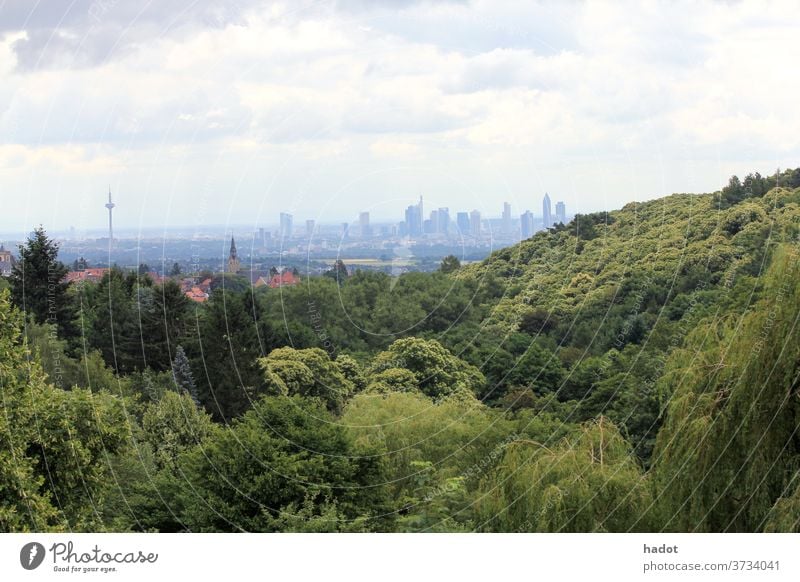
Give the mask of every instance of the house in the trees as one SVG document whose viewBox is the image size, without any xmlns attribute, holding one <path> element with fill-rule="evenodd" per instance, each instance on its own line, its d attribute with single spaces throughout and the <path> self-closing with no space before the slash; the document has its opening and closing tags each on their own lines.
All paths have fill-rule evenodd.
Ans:
<svg viewBox="0 0 800 582">
<path fill-rule="evenodd" d="M 274 274 L 269 277 L 259 277 L 253 286 L 258 287 L 266 286 L 270 288 L 277 288 L 296 285 L 300 282 L 299 276 L 288 270 Z"/>
<path fill-rule="evenodd" d="M 4 246 L 0 244 L 0 275 L 5 276 L 10 276 L 12 272 L 13 267 L 15 263 L 15 259 L 13 255 L 10 251 L 6 250 Z"/>
</svg>

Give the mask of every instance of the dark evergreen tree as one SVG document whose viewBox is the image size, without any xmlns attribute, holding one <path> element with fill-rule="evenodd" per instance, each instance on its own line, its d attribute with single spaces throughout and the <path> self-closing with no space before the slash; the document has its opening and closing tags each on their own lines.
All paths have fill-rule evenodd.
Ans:
<svg viewBox="0 0 800 582">
<path fill-rule="evenodd" d="M 324 276 L 328 277 L 337 281 L 339 285 L 343 285 L 347 279 L 349 275 L 348 270 L 345 264 L 341 259 L 337 259 L 334 264 L 329 270 L 325 271 Z"/>
<path fill-rule="evenodd" d="M 143 339 L 139 317 L 141 309 L 152 309 L 152 290 L 147 285 L 149 278 L 140 279 L 136 272 L 126 273 L 114 266 L 97 285 L 89 286 L 81 290 L 81 300 L 87 324 L 87 334 L 90 346 L 100 351 L 106 364 L 119 373 L 129 373 L 137 369 L 144 369 L 143 360 Z"/>
<path fill-rule="evenodd" d="M 746 191 L 737 175 L 735 175 L 730 178 L 727 186 L 722 189 L 722 206 L 725 207 L 738 203 L 746 197 Z"/>
<path fill-rule="evenodd" d="M 10 278 L 12 303 L 34 318 L 37 323 L 47 323 L 57 325 L 61 338 L 70 339 L 77 335 L 74 319 L 75 315 L 74 307 L 67 292 L 69 284 L 65 279 L 69 269 L 58 260 L 59 245 L 47 236 L 44 230 L 40 225 L 25 243 L 19 247 L 19 259 L 14 266 Z"/>
<path fill-rule="evenodd" d="M 169 280 L 162 285 L 154 286 L 150 297 L 140 294 L 138 308 L 142 350 L 144 359 L 137 367 L 142 368 L 147 365 L 157 371 L 169 370 L 172 362 L 171 355 L 175 353 L 175 346 L 183 342 L 187 333 L 190 314 L 190 302 L 175 281 Z"/>
<path fill-rule="evenodd" d="M 275 347 L 273 332 L 259 304 L 255 299 L 251 291 L 237 292 L 221 289 L 214 292 L 202 313 L 198 330 L 198 342 L 192 350 L 194 369 L 203 371 L 203 376 L 197 380 L 200 401 L 216 420 L 225 422 L 240 415 L 250 408 L 253 397 L 263 389 L 264 381 L 257 360 L 266 355 Z"/>
<path fill-rule="evenodd" d="M 89 267 L 88 263 L 84 257 L 81 257 L 73 262 L 73 271 L 85 271 Z"/>
<path fill-rule="evenodd" d="M 454 255 L 449 255 L 444 257 L 440 265 L 440 271 L 445 274 L 454 272 L 458 270 L 461 266 L 459 259 Z"/>
</svg>

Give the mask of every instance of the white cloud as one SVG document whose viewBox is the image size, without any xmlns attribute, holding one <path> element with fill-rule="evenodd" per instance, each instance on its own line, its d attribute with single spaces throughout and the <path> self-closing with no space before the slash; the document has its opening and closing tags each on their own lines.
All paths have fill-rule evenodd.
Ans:
<svg viewBox="0 0 800 582">
<path fill-rule="evenodd" d="M 642 197 L 641 187 L 614 175 L 630 163 L 641 173 L 659 172 L 647 186 L 652 196 L 685 189 L 686 165 L 692 163 L 693 187 L 714 189 L 730 168 L 768 170 L 777 165 L 800 165 L 800 120 L 795 111 L 800 79 L 795 73 L 798 16 L 791 3 L 608 3 L 430 2 L 314 4 L 302 9 L 288 3 L 246 1 L 220 13 L 216 3 L 170 0 L 136 14 L 127 3 L 109 4 L 101 19 L 89 13 L 92 3 L 78 2 L 59 19 L 37 10 L 26 20 L 24 2 L 0 6 L 0 101 L 0 158 L 3 196 L 16 195 L 7 184 L 43 199 L 56 187 L 67 194 L 98 187 L 121 180 L 189 189 L 197 186 L 184 175 L 204 176 L 211 159 L 243 196 L 257 201 L 265 180 L 290 159 L 292 169 L 281 174 L 281 188 L 292 189 L 290 177 L 314 173 L 319 196 L 386 161 L 401 160 L 436 167 L 486 187 L 485 197 L 500 204 L 509 191 L 575 191 L 575 200 L 588 209 Z M 439 198 L 457 208 L 461 190 L 443 178 Z M 191 204 L 191 191 L 175 191 L 176 208 Z M 353 205 L 370 200 L 371 192 L 354 192 Z M 607 184 L 608 197 L 596 199 L 598 183 Z M 491 176 L 502 176 L 503 186 L 492 186 Z M 768 159 L 769 168 L 754 166 Z"/>
</svg>

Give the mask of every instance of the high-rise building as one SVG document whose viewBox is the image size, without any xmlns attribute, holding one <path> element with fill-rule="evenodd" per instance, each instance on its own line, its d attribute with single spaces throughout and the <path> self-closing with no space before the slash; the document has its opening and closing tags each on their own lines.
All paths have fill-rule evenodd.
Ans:
<svg viewBox="0 0 800 582">
<path fill-rule="evenodd" d="M 449 208 L 444 207 L 440 207 L 437 212 L 436 233 L 441 234 L 448 235 L 449 233 L 450 221 Z"/>
<path fill-rule="evenodd" d="M 567 224 L 565 203 L 562 200 L 556 203 L 555 210 L 556 222 L 563 224 Z"/>
<path fill-rule="evenodd" d="M 233 274 L 238 273 L 240 269 L 240 263 L 237 250 L 233 236 L 232 236 L 231 240 L 231 244 L 229 253 L 229 257 L 227 263 L 226 272 Z"/>
<path fill-rule="evenodd" d="M 405 226 L 405 233 L 411 236 L 419 235 L 421 230 L 420 223 L 420 219 L 417 213 L 418 209 L 414 204 L 407 207 L 405 214 L 405 218 L 404 222 Z"/>
<path fill-rule="evenodd" d="M 360 234 L 362 238 L 370 237 L 372 233 L 370 225 L 370 216 L 369 212 L 361 212 L 359 215 Z"/>
<path fill-rule="evenodd" d="M 291 213 L 281 212 L 280 215 L 280 231 L 279 231 L 281 239 L 288 239 L 292 237 L 293 231 L 293 217 Z"/>
<path fill-rule="evenodd" d="M 534 217 L 531 211 L 527 211 L 521 215 L 520 220 L 521 235 L 523 239 L 527 239 L 534 235 Z"/>
<path fill-rule="evenodd" d="M 315 225 L 315 220 L 311 219 L 307 219 L 309 220 L 306 220 L 306 235 L 309 240 L 313 238 L 315 233 L 316 223 Z"/>
<path fill-rule="evenodd" d="M 457 221 L 456 221 L 459 232 L 462 236 L 464 235 L 468 235 L 470 231 L 470 222 L 469 213 L 465 212 L 458 212 L 457 215 Z"/>
<path fill-rule="evenodd" d="M 420 236 L 423 232 L 423 203 L 422 196 L 420 196 L 419 203 L 415 205 L 408 206 L 405 212 L 405 231 L 410 236 Z"/>
<path fill-rule="evenodd" d="M 511 209 L 511 205 L 505 201 L 504 204 L 502 218 L 502 228 L 505 233 L 511 233 L 512 228 Z"/>
<path fill-rule="evenodd" d="M 481 234 L 481 215 L 479 211 L 475 209 L 470 214 L 470 231 L 473 237 L 479 237 Z"/>
<path fill-rule="evenodd" d="M 546 193 L 543 199 L 543 228 L 550 228 L 553 224 L 551 206 L 551 201 L 549 195 Z"/>
<path fill-rule="evenodd" d="M 341 225 L 341 235 L 342 239 L 347 238 L 349 235 L 349 227 L 350 227 L 349 223 L 345 222 L 344 221 Z"/>
</svg>

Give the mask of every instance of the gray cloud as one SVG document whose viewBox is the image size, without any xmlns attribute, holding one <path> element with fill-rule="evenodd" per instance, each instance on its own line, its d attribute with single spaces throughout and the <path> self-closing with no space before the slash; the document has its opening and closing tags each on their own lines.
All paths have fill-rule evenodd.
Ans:
<svg viewBox="0 0 800 582">
<path fill-rule="evenodd" d="M 119 0 L 59 0 L 32 2 L 28 0 L 6 0 L 0 3 L 0 33 L 26 31 L 27 37 L 13 43 L 20 70 L 60 68 L 78 68 L 98 65 L 127 54 L 143 42 L 167 36 L 179 36 L 201 28 L 219 28 L 229 24 L 242 22 L 247 10 L 264 2 L 257 0 L 238 0 L 224 3 L 189 0 L 161 0 L 142 3 Z"/>
<path fill-rule="evenodd" d="M 91 67 L 125 56 L 143 43 L 168 36 L 179 38 L 198 30 L 219 28 L 232 24 L 245 24 L 247 13 L 276 4 L 274 0 L 152 0 L 144 3 L 121 0 L 0 0 L 0 33 L 25 31 L 28 37 L 13 43 L 20 70 Z M 290 3 L 287 10 L 280 12 L 278 18 L 290 22 L 301 18 L 322 16 L 338 13 L 357 13 L 367 18 L 422 4 L 461 4 L 463 0 L 381 0 L 377 1 L 345 0 L 336 2 L 320 2 Z"/>
</svg>

